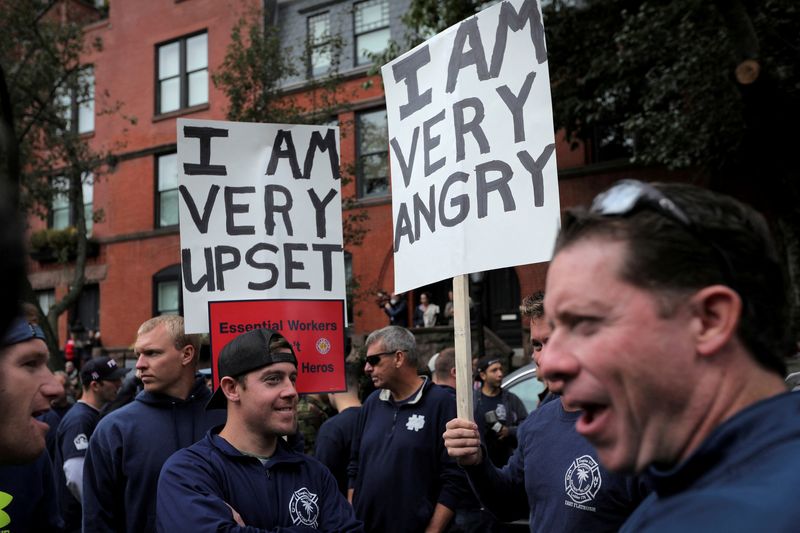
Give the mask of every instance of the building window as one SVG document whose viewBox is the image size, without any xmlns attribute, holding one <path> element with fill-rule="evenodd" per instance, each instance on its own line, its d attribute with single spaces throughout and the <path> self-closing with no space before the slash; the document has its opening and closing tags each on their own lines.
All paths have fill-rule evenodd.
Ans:
<svg viewBox="0 0 800 533">
<path fill-rule="evenodd" d="M 606 124 L 595 124 L 590 128 L 586 137 L 588 152 L 588 161 L 591 163 L 599 163 L 611 161 L 628 160 L 635 154 L 635 144 L 633 138 L 627 135 L 623 128 Z"/>
<path fill-rule="evenodd" d="M 177 153 L 156 156 L 156 227 L 164 227 L 175 226 L 179 224 L 178 199 L 178 186 Z"/>
<path fill-rule="evenodd" d="M 66 130 L 79 134 L 88 133 L 94 131 L 94 72 L 92 67 L 85 67 L 80 70 L 77 76 L 77 83 L 70 83 L 60 89 L 57 93 L 57 99 L 61 109 L 61 116 L 66 124 Z"/>
<path fill-rule="evenodd" d="M 203 104 L 208 102 L 208 71 L 207 33 L 186 37 L 157 47 L 157 74 L 156 109 L 158 114 L 165 113 Z"/>
<path fill-rule="evenodd" d="M 54 289 L 47 289 L 45 290 L 41 290 L 35 291 L 35 293 L 39 307 L 40 307 L 45 317 L 49 311 L 50 307 L 55 304 L 55 293 Z"/>
<path fill-rule="evenodd" d="M 309 59 L 308 72 L 309 70 L 309 77 L 312 77 L 327 73 L 331 65 L 331 52 L 329 44 L 330 34 L 330 21 L 329 14 L 327 12 L 308 17 L 307 22 L 307 35 Z"/>
<path fill-rule="evenodd" d="M 387 114 L 385 109 L 381 109 L 357 114 L 356 124 L 358 148 L 357 181 L 358 197 L 369 197 L 380 196 L 389 194 L 388 149 L 388 135 Z"/>
<path fill-rule="evenodd" d="M 88 178 L 84 178 L 82 183 L 83 201 L 83 205 L 85 220 L 87 235 L 91 234 L 93 227 L 93 180 L 90 174 Z"/>
<path fill-rule="evenodd" d="M 355 57 L 357 66 L 373 63 L 368 54 L 381 53 L 386 49 L 390 40 L 389 13 L 389 0 L 367 0 L 354 4 Z"/>
<path fill-rule="evenodd" d="M 181 282 L 180 265 L 176 264 L 165 268 L 158 272 L 153 277 L 153 315 L 167 315 L 165 314 L 179 315 L 183 315 Z"/>
<path fill-rule="evenodd" d="M 50 212 L 51 228 L 59 230 L 65 229 L 70 226 L 71 219 L 69 194 L 68 190 L 69 188 L 65 179 L 60 177 L 55 179 L 53 183 L 53 187 L 55 191 L 52 201 Z"/>
<path fill-rule="evenodd" d="M 53 187 L 55 191 L 50 208 L 49 227 L 60 230 L 65 229 L 70 226 L 74 226 L 76 222 L 76 212 L 72 207 L 72 203 L 69 192 L 69 183 L 65 177 L 61 176 L 53 179 Z M 93 228 L 93 176 L 90 174 L 84 174 L 82 178 L 83 207 L 84 211 L 87 235 L 91 233 Z"/>
</svg>

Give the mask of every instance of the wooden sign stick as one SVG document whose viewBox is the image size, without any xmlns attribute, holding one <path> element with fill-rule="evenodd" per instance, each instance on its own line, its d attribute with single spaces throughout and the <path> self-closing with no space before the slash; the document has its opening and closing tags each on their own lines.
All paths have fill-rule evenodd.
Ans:
<svg viewBox="0 0 800 533">
<path fill-rule="evenodd" d="M 468 275 L 460 275 L 453 278 L 454 330 L 456 378 L 457 416 L 473 422 L 473 395 L 471 333 L 470 324 L 469 293 L 469 280 Z"/>
</svg>

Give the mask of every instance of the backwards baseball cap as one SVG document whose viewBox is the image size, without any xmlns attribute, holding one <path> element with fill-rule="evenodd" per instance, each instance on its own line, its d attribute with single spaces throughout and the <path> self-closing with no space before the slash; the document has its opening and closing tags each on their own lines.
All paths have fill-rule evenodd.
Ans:
<svg viewBox="0 0 800 533">
<path fill-rule="evenodd" d="M 16 317 L 12 322 L 2 339 L 2 343 L 0 344 L 0 348 L 27 341 L 33 339 L 40 339 L 44 341 L 45 337 L 42 330 L 39 326 L 29 323 L 24 317 Z"/>
<path fill-rule="evenodd" d="M 280 362 L 289 362 L 297 367 L 297 359 L 289 343 L 289 353 L 282 351 L 272 352 L 270 347 L 274 342 L 285 339 L 282 335 L 272 330 L 261 328 L 239 335 L 222 348 L 218 362 L 218 375 L 220 380 L 224 377 L 231 377 L 236 378 L 254 370 Z M 226 398 L 219 385 L 207 404 L 206 409 L 226 408 L 227 403 Z"/>
<path fill-rule="evenodd" d="M 111 381 L 121 379 L 127 374 L 128 370 L 118 366 L 115 360 L 108 357 L 99 357 L 91 359 L 84 363 L 81 369 L 80 376 L 81 382 L 84 386 L 88 386 L 93 381 Z"/>
<path fill-rule="evenodd" d="M 478 363 L 477 368 L 479 372 L 483 372 L 487 370 L 493 364 L 501 362 L 500 358 L 493 356 L 485 356 L 480 359 Z"/>
</svg>

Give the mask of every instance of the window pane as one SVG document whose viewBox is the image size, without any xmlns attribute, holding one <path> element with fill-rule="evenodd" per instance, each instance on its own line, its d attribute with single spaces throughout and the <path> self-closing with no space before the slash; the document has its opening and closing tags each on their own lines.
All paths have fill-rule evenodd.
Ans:
<svg viewBox="0 0 800 533">
<path fill-rule="evenodd" d="M 369 196 L 387 194 L 389 191 L 387 153 L 382 154 L 376 154 L 365 156 L 360 159 L 361 166 L 360 173 L 363 183 L 363 191 L 365 196 Z"/>
<path fill-rule="evenodd" d="M 93 227 L 93 207 L 91 203 L 85 206 L 84 211 L 86 230 L 87 235 L 91 234 Z"/>
<path fill-rule="evenodd" d="M 175 42 L 159 47 L 158 51 L 159 61 L 158 79 L 161 80 L 179 75 L 179 60 L 180 42 Z"/>
<path fill-rule="evenodd" d="M 369 53 L 378 53 L 382 52 L 387 48 L 390 37 L 390 28 L 383 29 L 360 35 L 356 38 L 357 64 L 361 64 L 370 63 L 371 61 L 367 55 Z"/>
<path fill-rule="evenodd" d="M 50 307 L 55 303 L 55 299 L 54 290 L 45 290 L 41 291 L 36 292 L 38 303 L 44 314 L 47 315 Z"/>
<path fill-rule="evenodd" d="M 178 188 L 177 159 L 177 154 L 176 153 L 164 155 L 158 157 L 158 191 L 164 191 Z"/>
<path fill-rule="evenodd" d="M 87 67 L 80 71 L 80 92 L 79 101 L 94 100 L 94 77 L 93 68 Z"/>
<path fill-rule="evenodd" d="M 207 34 L 205 33 L 187 39 L 187 57 L 186 66 L 187 72 L 206 68 L 208 64 L 207 57 Z"/>
<path fill-rule="evenodd" d="M 178 201 L 178 190 L 176 189 L 159 193 L 159 227 L 171 226 L 179 224 Z"/>
<path fill-rule="evenodd" d="M 93 177 L 91 173 L 83 175 L 82 189 L 83 201 L 84 205 L 91 204 L 93 203 Z"/>
<path fill-rule="evenodd" d="M 60 209 L 55 209 L 52 211 L 53 221 L 52 229 L 64 229 L 70 226 L 69 216 L 69 208 L 62 208 Z"/>
<path fill-rule="evenodd" d="M 330 50 L 326 45 L 312 50 L 311 57 L 311 69 L 313 75 L 323 74 L 327 72 L 331 64 L 331 57 Z"/>
<path fill-rule="evenodd" d="M 318 44 L 327 40 L 329 36 L 329 17 L 327 12 L 319 15 L 313 16 L 308 18 L 308 39 L 311 44 Z"/>
<path fill-rule="evenodd" d="M 52 205 L 53 210 L 63 209 L 67 209 L 69 205 L 69 200 L 68 196 L 66 192 L 59 192 L 54 195 Z"/>
<path fill-rule="evenodd" d="M 86 174 L 83 178 L 82 189 L 87 235 L 92 232 L 93 222 L 93 176 L 90 174 Z"/>
<path fill-rule="evenodd" d="M 387 116 L 385 108 L 380 110 L 360 114 L 358 118 L 359 138 L 359 154 L 382 151 L 388 151 L 388 133 Z"/>
<path fill-rule="evenodd" d="M 208 102 L 208 70 L 202 70 L 189 74 L 189 98 L 188 105 L 191 106 L 202 104 Z"/>
<path fill-rule="evenodd" d="M 70 130 L 72 110 L 71 112 L 72 99 L 69 93 L 69 89 L 65 87 L 59 87 L 56 91 L 56 104 L 59 108 L 58 113 L 61 118 L 65 120 L 65 129 Z"/>
<path fill-rule="evenodd" d="M 361 33 L 389 25 L 389 11 L 388 0 L 369 0 L 355 4 L 355 33 Z"/>
<path fill-rule="evenodd" d="M 84 102 L 79 105 L 78 114 L 78 133 L 84 133 L 94 131 L 94 99 Z"/>
<path fill-rule="evenodd" d="M 180 105 L 180 87 L 179 78 L 174 78 L 160 82 L 160 107 L 159 112 L 164 113 L 179 109 Z"/>
<path fill-rule="evenodd" d="M 168 314 L 178 314 L 179 306 L 179 293 L 180 287 L 178 281 L 166 281 L 158 283 L 157 290 L 158 308 L 157 310 L 159 315 Z"/>
</svg>

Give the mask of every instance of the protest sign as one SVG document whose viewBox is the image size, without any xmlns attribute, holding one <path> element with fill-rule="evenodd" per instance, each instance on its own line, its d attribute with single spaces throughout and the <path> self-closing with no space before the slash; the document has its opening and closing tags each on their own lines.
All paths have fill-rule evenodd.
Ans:
<svg viewBox="0 0 800 533">
<path fill-rule="evenodd" d="M 336 392 L 345 390 L 344 315 L 344 302 L 325 300 L 252 300 L 244 301 L 209 302 L 208 307 L 211 338 L 212 368 L 215 390 L 218 385 L 217 364 L 219 353 L 226 344 L 240 334 L 260 328 L 271 329 L 280 333 L 291 343 L 298 361 L 298 374 L 296 386 L 299 393 Z"/>
<path fill-rule="evenodd" d="M 401 292 L 457 275 L 549 260 L 560 219 L 554 136 L 547 59 L 541 14 L 536 0 L 511 0 L 495 5 L 437 35 L 383 67 L 390 142 L 394 229 L 395 291 Z"/>
<path fill-rule="evenodd" d="M 191 334 L 209 331 L 208 302 L 248 300 L 344 300 L 345 293 L 338 141 L 338 128 L 321 126 L 279 125 L 178 119 L 179 204 L 183 289 L 186 331 Z"/>
</svg>

